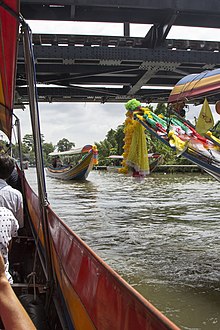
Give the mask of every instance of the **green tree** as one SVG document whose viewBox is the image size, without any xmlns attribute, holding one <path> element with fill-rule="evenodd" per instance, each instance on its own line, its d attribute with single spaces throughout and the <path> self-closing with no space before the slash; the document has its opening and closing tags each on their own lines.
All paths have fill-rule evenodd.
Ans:
<svg viewBox="0 0 220 330">
<path fill-rule="evenodd" d="M 51 156 L 50 158 L 49 153 L 53 152 L 55 150 L 55 146 L 50 142 L 51 143 L 46 143 L 46 142 L 42 144 L 43 155 L 45 164 L 47 167 L 51 162 L 51 158 L 50 160 Z"/>
<path fill-rule="evenodd" d="M 22 143 L 23 147 L 25 150 L 31 152 L 29 151 L 34 151 L 34 142 L 33 135 L 31 134 L 26 134 L 23 138 Z M 41 143 L 43 144 L 45 140 L 43 133 L 42 135 L 41 133 Z"/>
<path fill-rule="evenodd" d="M 110 150 L 112 147 L 111 143 L 106 139 L 103 139 L 105 140 L 98 142 L 100 143 L 95 142 L 96 147 L 97 146 L 99 157 L 98 155 L 99 161 L 99 165 L 104 165 L 108 164 L 108 162 L 107 158 L 110 154 L 111 151 Z"/>
<path fill-rule="evenodd" d="M 29 154 L 30 152 L 30 148 L 27 146 L 29 145 L 27 145 L 23 143 L 22 143 L 21 147 L 23 155 L 24 154 Z M 16 145 L 17 151 L 18 154 L 18 144 Z"/>
<path fill-rule="evenodd" d="M 23 138 L 22 142 L 23 148 L 26 152 L 29 152 L 33 150 L 34 143 L 33 136 L 32 134 L 26 134 Z"/>
<path fill-rule="evenodd" d="M 124 123 L 123 125 L 119 125 L 117 129 L 115 134 L 115 138 L 117 143 L 117 150 L 116 154 L 121 155 L 123 154 L 124 150 L 123 151 L 124 141 L 124 135 L 125 137 L 124 130 Z"/>
<path fill-rule="evenodd" d="M 220 121 L 218 121 L 215 125 L 210 131 L 212 132 L 212 134 L 218 138 L 220 138 Z"/>
<path fill-rule="evenodd" d="M 60 140 L 59 140 L 57 144 L 58 151 L 62 152 L 63 151 L 67 151 L 71 149 L 73 147 L 75 147 L 75 143 L 69 141 L 68 139 L 64 138 Z"/>
<path fill-rule="evenodd" d="M 43 152 L 47 155 L 55 150 L 55 146 L 50 142 L 51 143 L 45 143 L 47 142 L 43 143 L 42 148 Z"/>
<path fill-rule="evenodd" d="M 35 164 L 35 159 L 34 142 L 33 135 L 31 134 L 25 134 L 22 140 L 22 148 L 23 158 L 27 160 L 29 160 L 30 164 L 36 165 Z M 44 141 L 44 136 L 45 135 L 41 134 L 41 141 L 43 147 Z"/>
<path fill-rule="evenodd" d="M 115 134 L 116 134 L 115 130 L 111 129 L 110 129 L 107 134 L 106 137 L 106 138 L 113 148 L 114 147 L 115 147 L 117 142 L 116 141 Z"/>
<path fill-rule="evenodd" d="M 123 151 L 123 147 L 124 143 L 123 138 L 124 140 L 124 123 L 123 125 L 119 125 L 116 130 L 112 129 L 109 130 L 106 135 L 106 138 L 98 143 L 96 141 L 95 143 L 98 149 L 99 157 L 99 165 L 109 165 L 111 161 L 107 158 L 111 155 L 122 155 Z"/>
<path fill-rule="evenodd" d="M 166 115 L 167 113 L 167 105 L 164 103 L 158 103 L 155 109 L 153 110 L 155 114 L 158 114 L 156 115 L 161 114 Z"/>
</svg>

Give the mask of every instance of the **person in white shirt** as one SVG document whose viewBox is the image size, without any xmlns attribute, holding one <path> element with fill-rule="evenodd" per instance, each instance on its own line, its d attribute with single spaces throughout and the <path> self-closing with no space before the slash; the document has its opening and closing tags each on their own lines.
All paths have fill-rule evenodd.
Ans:
<svg viewBox="0 0 220 330">
<path fill-rule="evenodd" d="M 11 186 L 7 184 L 6 180 L 9 178 L 13 171 L 15 167 L 14 159 L 5 154 L 2 155 L 0 155 L 0 207 L 5 207 L 12 211 L 12 212 L 17 220 L 18 220 L 19 226 L 21 229 L 24 225 L 23 204 L 23 197 L 20 191 L 11 187 Z"/>
<path fill-rule="evenodd" d="M 17 232 L 19 228 L 19 226 L 18 222 L 11 211 L 8 209 L 4 207 L 0 207 L 0 251 L 3 257 L 5 265 L 5 273 L 8 280 L 12 285 L 13 281 L 12 277 L 9 272 L 9 266 L 8 253 L 11 247 L 12 242 L 12 238 L 17 236 Z"/>
</svg>

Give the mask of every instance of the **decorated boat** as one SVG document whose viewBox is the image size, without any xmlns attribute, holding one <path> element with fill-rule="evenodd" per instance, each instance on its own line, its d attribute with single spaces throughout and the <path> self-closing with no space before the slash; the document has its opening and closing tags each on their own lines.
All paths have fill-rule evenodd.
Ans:
<svg viewBox="0 0 220 330">
<path fill-rule="evenodd" d="M 216 69 L 212 70 L 207 70 L 203 72 L 194 74 L 190 74 L 179 80 L 172 90 L 168 99 L 168 103 L 173 105 L 177 110 L 182 104 L 182 106 L 186 103 L 192 102 L 196 100 L 199 100 L 203 102 L 205 97 L 211 100 L 220 100 L 220 69 Z"/>
<path fill-rule="evenodd" d="M 54 178 L 65 180 L 85 180 L 88 176 L 90 172 L 93 168 L 93 166 L 97 164 L 97 158 L 98 152 L 96 146 L 86 145 L 82 148 L 77 148 L 66 151 L 60 152 L 53 152 L 48 155 L 52 157 L 52 165 L 47 168 L 47 175 Z"/>
<path fill-rule="evenodd" d="M 189 75 L 181 79 L 177 83 L 172 90 L 168 99 L 168 104 L 170 112 L 177 116 L 179 121 L 188 128 L 189 136 L 188 138 L 183 136 L 177 135 L 181 140 L 187 142 L 181 152 L 184 156 L 200 167 L 218 180 L 220 180 L 220 139 L 213 135 L 212 131 L 214 124 L 212 112 L 216 110 L 216 114 L 220 114 L 220 69 L 215 69 L 213 70 L 207 70 L 203 72 Z M 195 126 L 188 121 L 184 119 L 185 113 L 184 108 L 190 103 L 196 105 L 200 105 L 200 112 Z M 209 103 L 215 104 L 214 108 L 209 107 Z M 191 111 L 189 107 L 187 111 Z"/>
<path fill-rule="evenodd" d="M 140 102 L 136 100 L 130 100 L 127 104 L 128 110 L 131 116 L 153 135 L 177 152 L 177 156 L 182 156 L 198 166 L 211 175 L 220 181 L 220 139 L 214 136 L 211 130 L 214 125 L 214 120 L 212 114 L 213 111 L 209 105 L 208 98 L 211 102 L 216 101 L 216 111 L 220 114 L 219 107 L 218 97 L 220 90 L 220 69 L 210 71 L 206 71 L 200 74 L 190 75 L 180 80 L 172 90 L 168 102 L 168 106 L 167 115 L 157 115 L 147 107 L 141 106 Z M 197 122 L 195 126 L 189 121 L 185 119 L 185 111 L 184 109 L 188 102 L 194 103 L 200 105 L 200 111 Z"/>
<path fill-rule="evenodd" d="M 153 171 L 163 160 L 163 156 L 158 153 L 148 153 L 148 149 L 146 135 L 143 126 L 137 119 L 136 115 L 136 107 L 140 108 L 140 102 L 134 99 L 127 102 L 125 107 L 128 111 L 126 113 L 126 119 L 124 125 L 124 143 L 123 147 L 124 151 L 122 157 L 121 167 L 117 172 L 128 175 L 131 175 L 136 178 L 143 179 Z"/>
<path fill-rule="evenodd" d="M 107 170 L 108 172 L 112 172 L 119 173 L 122 166 L 123 158 L 124 160 L 123 155 L 111 155 L 107 158 L 111 161 L 111 164 L 107 166 Z M 163 155 L 162 155 L 158 153 L 149 153 L 148 156 L 150 170 L 150 174 L 151 173 L 156 169 L 158 165 L 162 163 L 163 159 Z"/>
<path fill-rule="evenodd" d="M 157 116 L 149 110 L 145 110 L 143 115 L 137 115 L 137 120 L 150 132 L 154 135 L 160 140 L 168 146 L 169 146 L 177 152 L 177 156 L 182 156 L 198 166 L 217 179 L 220 180 L 220 153 L 219 142 L 214 140 L 214 136 L 210 133 L 211 139 L 205 137 L 200 135 L 193 126 L 189 125 L 187 122 L 183 121 L 177 117 L 173 116 L 172 118 L 163 116 L 162 118 Z"/>
<path fill-rule="evenodd" d="M 1 25 L 0 34 L 1 41 L 0 46 L 0 116 L 1 128 L 10 140 L 13 121 L 13 100 L 15 85 L 16 60 L 19 25 L 21 25 L 21 36 L 23 40 L 28 83 L 30 115 L 35 146 L 36 169 L 38 189 L 35 194 L 26 180 L 24 171 L 18 170 L 24 202 L 25 223 L 24 228 L 19 229 L 19 235 L 13 243 L 9 258 L 11 271 L 14 279 L 13 288 L 32 319 L 37 329 L 84 329 L 88 330 L 101 329 L 131 329 L 146 329 L 153 330 L 178 329 L 173 323 L 148 301 L 144 298 L 124 280 L 98 256 L 55 214 L 49 204 L 47 197 L 41 143 L 41 138 L 39 114 L 36 91 L 35 70 L 30 28 L 19 14 L 19 0 L 6 0 L 0 2 L 0 21 Z M 19 145 L 21 141 L 20 137 L 19 120 L 16 119 Z M 19 156 L 22 164 L 22 155 Z"/>
</svg>

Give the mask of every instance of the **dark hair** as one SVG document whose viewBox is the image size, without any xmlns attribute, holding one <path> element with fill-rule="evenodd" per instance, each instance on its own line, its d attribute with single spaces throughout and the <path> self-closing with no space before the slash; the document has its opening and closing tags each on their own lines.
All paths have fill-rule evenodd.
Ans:
<svg viewBox="0 0 220 330">
<path fill-rule="evenodd" d="M 1 179 L 5 179 L 9 178 L 11 174 L 14 169 L 15 165 L 13 158 L 12 158 L 7 155 L 0 155 L 0 177 Z"/>
</svg>

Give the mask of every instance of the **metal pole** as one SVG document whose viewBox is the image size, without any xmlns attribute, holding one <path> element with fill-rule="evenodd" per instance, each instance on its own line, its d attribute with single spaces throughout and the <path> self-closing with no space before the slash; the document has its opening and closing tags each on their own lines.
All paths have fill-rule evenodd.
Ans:
<svg viewBox="0 0 220 330">
<path fill-rule="evenodd" d="M 130 37 L 130 24 L 128 22 L 124 22 L 124 36 L 126 37 Z"/>
<path fill-rule="evenodd" d="M 21 143 L 21 133 L 20 122 L 19 118 L 15 115 L 13 114 L 16 119 L 15 120 L 15 125 L 17 129 L 18 145 L 19 150 L 20 162 L 20 168 L 23 173 L 24 168 L 23 163 L 23 157 Z"/>
<path fill-rule="evenodd" d="M 40 208 L 42 211 L 42 225 L 44 237 L 45 251 L 46 274 L 47 282 L 48 286 L 51 287 L 53 278 L 52 273 L 52 269 L 50 247 L 50 243 L 48 225 L 46 207 L 48 203 L 46 191 L 46 186 L 44 170 L 43 158 L 41 136 L 40 129 L 39 116 L 39 112 L 37 98 L 36 82 L 35 75 L 33 53 L 32 44 L 31 31 L 28 25 L 23 21 L 22 27 L 23 37 L 24 51 L 24 55 L 26 67 L 26 71 L 28 84 L 29 102 L 30 111 L 32 127 L 34 144 L 36 164 L 37 177 L 38 185 L 38 194 L 41 206 Z M 49 306 L 50 292 L 48 292 L 46 306 L 47 309 Z"/>
</svg>

